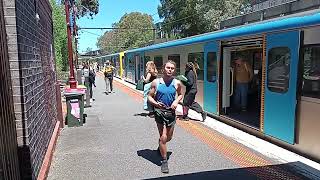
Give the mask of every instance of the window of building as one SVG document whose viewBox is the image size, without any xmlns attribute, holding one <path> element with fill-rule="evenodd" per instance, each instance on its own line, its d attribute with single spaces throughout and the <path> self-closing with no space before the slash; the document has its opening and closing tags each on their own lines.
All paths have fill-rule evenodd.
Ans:
<svg viewBox="0 0 320 180">
<path fill-rule="evenodd" d="M 176 69 L 175 73 L 176 75 L 180 75 L 180 55 L 169 55 L 168 58 L 168 60 L 171 60 L 175 62 L 176 64 Z"/>
<path fill-rule="evenodd" d="M 315 98 L 320 98 L 320 45 L 318 46 L 307 47 L 303 49 L 304 54 L 303 57 L 303 69 L 302 88 L 302 95 L 305 96 Z"/>
<path fill-rule="evenodd" d="M 210 82 L 215 82 L 217 78 L 216 79 L 217 73 L 217 57 L 216 52 L 208 52 L 207 57 L 207 81 Z"/>
<path fill-rule="evenodd" d="M 287 47 L 276 47 L 278 48 L 273 48 L 269 50 L 268 55 L 268 70 L 267 68 L 268 73 L 267 82 L 267 86 L 269 90 L 274 92 L 283 93 L 287 92 L 289 87 L 290 64 L 290 58 L 291 60 L 290 53 L 290 49 Z"/>
<path fill-rule="evenodd" d="M 162 72 L 163 60 L 162 56 L 158 56 L 154 57 L 154 62 L 159 73 L 161 73 Z"/>
<path fill-rule="evenodd" d="M 197 70 L 197 74 L 198 80 L 204 80 L 204 53 L 202 52 L 198 52 L 194 53 L 189 53 L 188 56 L 188 62 L 193 62 L 196 66 Z"/>
</svg>

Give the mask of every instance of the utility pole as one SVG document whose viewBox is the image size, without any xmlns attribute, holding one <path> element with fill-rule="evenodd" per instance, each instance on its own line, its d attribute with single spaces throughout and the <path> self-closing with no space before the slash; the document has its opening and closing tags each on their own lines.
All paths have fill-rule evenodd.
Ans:
<svg viewBox="0 0 320 180">
<path fill-rule="evenodd" d="M 75 64 L 77 68 L 78 66 L 78 46 L 77 48 L 78 44 L 78 35 L 76 22 L 77 12 L 77 8 L 74 4 L 73 2 L 72 7 L 73 5 L 74 19 L 74 29 L 75 45 Z"/>
<path fill-rule="evenodd" d="M 71 34 L 71 30 L 70 17 L 69 4 L 70 0 L 65 0 L 65 8 L 66 16 L 67 30 L 67 34 L 68 52 L 68 57 L 69 63 L 70 75 L 69 80 L 70 88 L 72 89 L 76 89 L 77 87 L 77 82 L 75 81 L 74 72 L 73 58 L 73 54 Z"/>
</svg>

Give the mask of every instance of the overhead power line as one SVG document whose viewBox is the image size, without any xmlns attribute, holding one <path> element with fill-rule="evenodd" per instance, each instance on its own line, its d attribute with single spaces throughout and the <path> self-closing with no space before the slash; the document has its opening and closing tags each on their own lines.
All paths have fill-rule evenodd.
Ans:
<svg viewBox="0 0 320 180">
<path fill-rule="evenodd" d="M 103 27 L 79 27 L 80 30 L 86 29 L 87 30 L 96 29 L 100 29 L 100 30 L 104 29 L 113 30 L 157 30 L 154 28 L 119 28 Z"/>
</svg>

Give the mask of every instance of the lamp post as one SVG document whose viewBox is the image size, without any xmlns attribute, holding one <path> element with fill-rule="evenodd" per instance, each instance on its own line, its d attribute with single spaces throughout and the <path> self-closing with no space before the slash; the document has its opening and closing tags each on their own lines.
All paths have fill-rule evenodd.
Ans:
<svg viewBox="0 0 320 180">
<path fill-rule="evenodd" d="M 65 0 L 65 8 L 66 16 L 67 30 L 67 34 L 68 52 L 68 57 L 69 63 L 70 75 L 69 80 L 70 88 L 72 89 L 76 89 L 77 87 L 77 82 L 75 80 L 74 73 L 73 56 L 72 42 L 71 35 L 71 30 L 70 17 L 69 4 L 69 0 Z"/>
</svg>

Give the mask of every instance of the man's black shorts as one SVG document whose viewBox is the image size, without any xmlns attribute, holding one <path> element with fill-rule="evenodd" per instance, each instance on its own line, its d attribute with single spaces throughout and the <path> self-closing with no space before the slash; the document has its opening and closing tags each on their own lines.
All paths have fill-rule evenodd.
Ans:
<svg viewBox="0 0 320 180">
<path fill-rule="evenodd" d="M 176 115 L 174 110 L 170 109 L 163 109 L 155 108 L 154 113 L 155 111 L 155 120 L 157 123 L 166 125 L 168 127 L 174 126 L 174 125 L 176 122 Z"/>
</svg>

